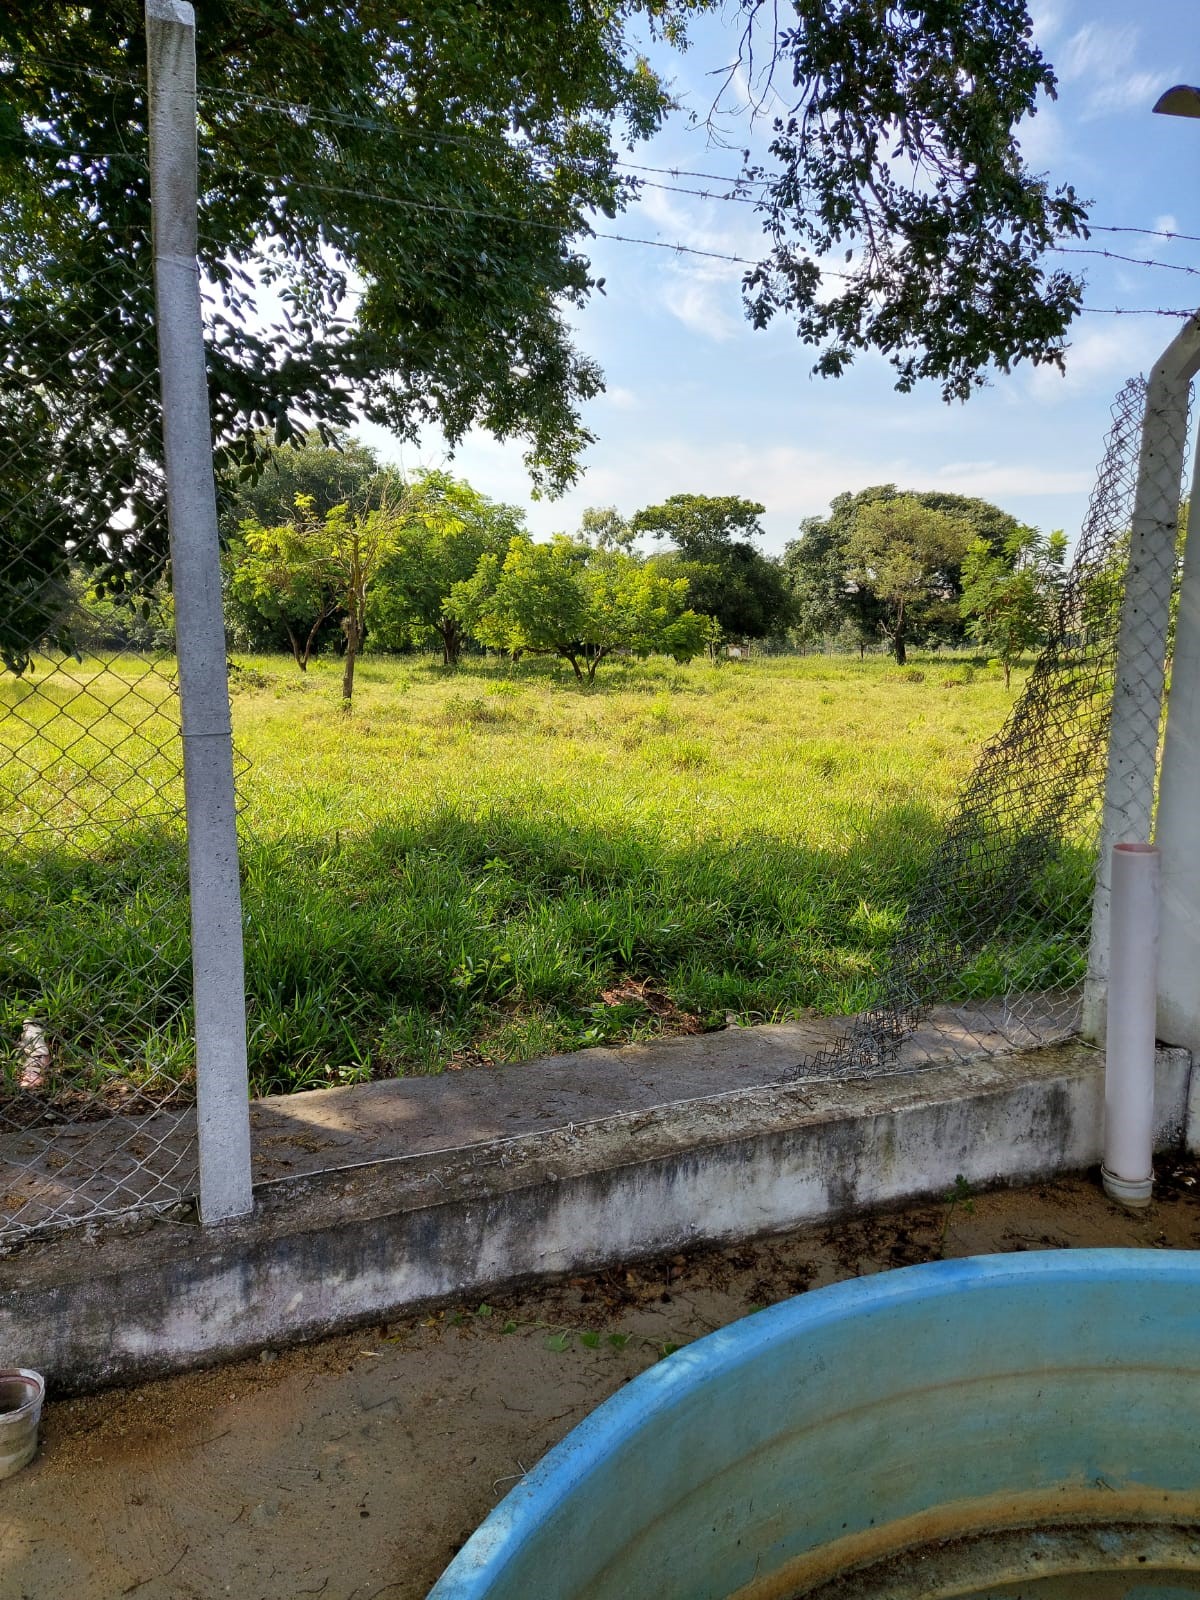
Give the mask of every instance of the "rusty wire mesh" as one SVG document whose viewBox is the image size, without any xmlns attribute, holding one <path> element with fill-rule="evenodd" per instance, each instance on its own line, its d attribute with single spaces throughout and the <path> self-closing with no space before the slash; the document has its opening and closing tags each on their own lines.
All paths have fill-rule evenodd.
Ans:
<svg viewBox="0 0 1200 1600">
<path fill-rule="evenodd" d="M 1002 730 L 985 748 L 913 894 L 900 929 L 879 963 L 876 996 L 833 1044 L 800 1065 L 801 1075 L 859 1076 L 907 1068 L 917 1063 L 1051 1043 L 1077 1032 L 1088 953 L 1123 593 L 1147 388 L 1141 378 L 1127 381 L 1114 402 L 1111 428 L 1081 534 L 1035 667 Z M 1153 774 L 1158 734 L 1156 723 L 1133 758 Z M 1146 671 L 1161 674 L 1163 662 L 1146 655 Z M 1186 434 L 1188 416 L 1182 411 L 1172 425 Z"/>
</svg>

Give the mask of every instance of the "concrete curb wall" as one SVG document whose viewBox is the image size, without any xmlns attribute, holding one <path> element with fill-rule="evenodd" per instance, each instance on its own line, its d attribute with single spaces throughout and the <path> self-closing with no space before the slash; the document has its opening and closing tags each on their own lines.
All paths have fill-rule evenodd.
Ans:
<svg viewBox="0 0 1200 1600">
<path fill-rule="evenodd" d="M 253 1216 L 210 1229 L 162 1219 L 80 1230 L 25 1247 L 0 1264 L 0 1364 L 34 1366 L 60 1394 L 134 1380 L 241 1355 L 549 1274 L 584 1270 L 690 1245 L 772 1232 L 886 1203 L 947 1192 L 959 1174 L 972 1186 L 1030 1180 L 1088 1167 L 1100 1160 L 1103 1116 L 1103 1055 L 1074 1044 L 869 1080 L 762 1088 L 435 1155 L 374 1163 L 260 1186 Z M 1157 1060 L 1159 1148 L 1180 1148 L 1192 1114 L 1189 1055 L 1162 1049 Z"/>
</svg>

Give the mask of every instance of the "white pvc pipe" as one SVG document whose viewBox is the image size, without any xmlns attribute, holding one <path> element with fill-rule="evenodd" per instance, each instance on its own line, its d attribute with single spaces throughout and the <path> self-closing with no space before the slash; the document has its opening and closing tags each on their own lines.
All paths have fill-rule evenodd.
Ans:
<svg viewBox="0 0 1200 1600">
<path fill-rule="evenodd" d="M 1111 854 L 1111 908 L 1106 1051 L 1103 1186 L 1109 1197 L 1133 1208 L 1149 1205 L 1153 1183 L 1154 1083 L 1159 893 L 1159 852 L 1148 844 L 1118 843 Z"/>
</svg>

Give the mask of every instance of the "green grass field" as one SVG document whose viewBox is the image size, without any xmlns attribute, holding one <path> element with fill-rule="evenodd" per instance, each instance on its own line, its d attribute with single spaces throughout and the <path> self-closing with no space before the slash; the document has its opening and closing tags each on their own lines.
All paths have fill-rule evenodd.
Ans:
<svg viewBox="0 0 1200 1600">
<path fill-rule="evenodd" d="M 246 764 L 240 776 L 252 1073 L 258 1093 L 440 1068 L 480 1058 L 511 1060 L 669 1029 L 857 1009 L 956 788 L 1013 703 L 997 670 L 946 657 L 920 659 L 901 671 L 882 659 L 796 658 L 725 664 L 612 663 L 587 691 L 549 662 L 472 664 L 450 674 L 431 660 L 364 658 L 350 716 L 339 708 L 340 665 L 321 662 L 304 677 L 285 659 L 241 659 L 234 675 L 234 731 Z M 112 672 L 72 664 L 70 688 L 58 675 L 0 686 L 0 741 L 21 752 L 3 763 L 0 822 L 7 863 L 0 907 L 6 933 L 0 987 L 5 1037 L 35 1016 L 67 1056 L 89 1057 L 94 1074 L 188 1073 L 185 877 L 170 686 L 164 672 L 137 679 L 135 663 L 118 660 Z"/>
</svg>

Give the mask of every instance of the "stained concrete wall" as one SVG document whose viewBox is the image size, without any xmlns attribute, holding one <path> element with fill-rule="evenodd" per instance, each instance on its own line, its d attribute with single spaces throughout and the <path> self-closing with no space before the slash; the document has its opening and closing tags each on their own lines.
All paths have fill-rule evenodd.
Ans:
<svg viewBox="0 0 1200 1600">
<path fill-rule="evenodd" d="M 454 1151 L 387 1161 L 259 1186 L 254 1216 L 209 1229 L 165 1218 L 77 1231 L 27 1246 L 0 1264 L 0 1363 L 36 1367 L 60 1391 L 84 1389 L 234 1357 L 267 1345 L 310 1338 L 429 1303 L 479 1295 L 502 1284 L 613 1263 L 690 1244 L 747 1237 L 918 1196 L 944 1194 L 959 1174 L 973 1186 L 1034 1179 L 1094 1165 L 1100 1159 L 1103 1116 L 1103 1056 L 1073 1045 L 856 1082 L 762 1087 Z M 1158 1144 L 1176 1149 L 1200 1122 L 1185 1051 L 1161 1051 L 1158 1060 Z"/>
</svg>

